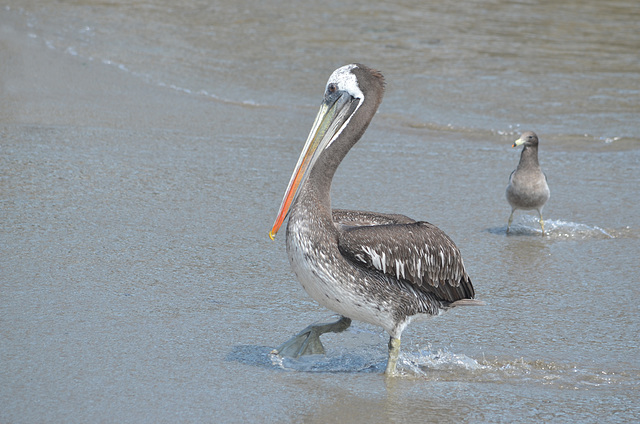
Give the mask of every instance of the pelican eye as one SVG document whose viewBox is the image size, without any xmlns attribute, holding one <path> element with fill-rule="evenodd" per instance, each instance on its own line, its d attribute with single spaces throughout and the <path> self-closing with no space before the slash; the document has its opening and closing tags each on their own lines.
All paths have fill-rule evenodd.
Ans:
<svg viewBox="0 0 640 424">
<path fill-rule="evenodd" d="M 332 94 L 336 92 L 338 89 L 338 87 L 336 83 L 329 83 L 327 87 L 327 92 L 328 94 Z"/>
</svg>

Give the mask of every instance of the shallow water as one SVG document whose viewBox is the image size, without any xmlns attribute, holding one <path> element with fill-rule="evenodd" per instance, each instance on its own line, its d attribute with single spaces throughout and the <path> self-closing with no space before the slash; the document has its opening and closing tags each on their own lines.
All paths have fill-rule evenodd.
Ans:
<svg viewBox="0 0 640 424">
<path fill-rule="evenodd" d="M 639 285 L 640 79 L 640 11 L 634 2 L 529 3 L 462 1 L 454 4 L 413 2 L 331 2 L 303 4 L 274 1 L 40 2 L 27 0 L 0 2 L 2 96 L 6 100 L 0 108 L 0 200 L 1 204 L 0 255 L 0 421 L 5 422 L 336 422 L 635 422 L 640 420 Z M 326 78 L 337 67 L 355 60 L 382 70 L 387 80 L 387 93 L 374 122 L 337 172 L 333 188 L 334 206 L 399 213 L 430 221 L 446 231 L 459 247 L 484 308 L 461 308 L 410 327 L 403 336 L 399 379 L 384 379 L 387 336 L 379 329 L 359 322 L 342 334 L 324 336 L 327 355 L 284 361 L 268 352 L 308 324 L 333 316 L 306 295 L 289 270 L 282 234 L 272 243 L 267 236 L 295 161 L 317 110 Z M 535 213 L 517 212 L 510 236 L 504 234 L 510 209 L 503 195 L 509 174 L 517 165 L 519 150 L 509 147 L 522 130 L 535 130 L 541 138 L 540 162 L 549 179 L 551 198 L 544 210 L 546 235 L 542 238 Z"/>
</svg>

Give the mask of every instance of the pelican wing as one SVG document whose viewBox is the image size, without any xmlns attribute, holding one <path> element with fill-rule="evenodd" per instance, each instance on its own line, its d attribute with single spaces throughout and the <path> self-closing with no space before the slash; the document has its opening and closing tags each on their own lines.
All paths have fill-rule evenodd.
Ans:
<svg viewBox="0 0 640 424">
<path fill-rule="evenodd" d="M 332 216 L 335 223 L 340 225 L 349 227 L 356 226 L 372 226 L 394 224 L 406 224 L 415 223 L 416 221 L 404 215 L 398 214 L 387 214 L 374 212 L 340 209 L 332 209 Z"/>
<path fill-rule="evenodd" d="M 414 222 L 410 223 L 343 227 L 339 233 L 339 249 L 344 256 L 359 264 L 376 270 L 399 280 L 405 280 L 419 290 L 432 293 L 441 299 L 449 302 L 474 298 L 474 291 L 470 279 L 465 270 L 461 255 L 457 247 L 447 235 L 435 226 L 427 222 Z"/>
</svg>

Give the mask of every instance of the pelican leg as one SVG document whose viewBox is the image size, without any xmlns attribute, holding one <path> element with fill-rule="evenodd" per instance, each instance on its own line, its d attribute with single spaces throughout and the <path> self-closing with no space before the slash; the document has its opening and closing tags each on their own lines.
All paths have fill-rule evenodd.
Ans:
<svg viewBox="0 0 640 424">
<path fill-rule="evenodd" d="M 396 338 L 391 335 L 389 342 L 389 353 L 387 366 L 385 371 L 385 375 L 392 376 L 396 374 L 396 366 L 400 350 L 401 341 L 400 338 Z"/>
<path fill-rule="evenodd" d="M 511 223 L 512 223 L 514 212 L 516 210 L 512 210 L 508 220 L 508 224 L 507 228 L 506 233 L 509 234 L 510 228 Z"/>
<path fill-rule="evenodd" d="M 351 323 L 351 319 L 346 317 L 341 317 L 338 321 L 330 323 L 316 324 L 308 326 L 294 337 L 277 347 L 272 353 L 282 356 L 294 358 L 298 358 L 303 355 L 320 354 L 324 354 L 325 350 L 320 340 L 320 336 L 325 333 L 330 332 L 338 333 L 347 329 Z"/>
</svg>

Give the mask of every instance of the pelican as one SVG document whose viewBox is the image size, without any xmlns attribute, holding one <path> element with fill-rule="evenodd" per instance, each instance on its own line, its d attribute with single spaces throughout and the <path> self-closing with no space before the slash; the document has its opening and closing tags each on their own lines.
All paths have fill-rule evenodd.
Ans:
<svg viewBox="0 0 640 424">
<path fill-rule="evenodd" d="M 520 138 L 513 143 L 512 147 L 524 145 L 517 168 L 511 173 L 506 191 L 506 197 L 512 209 L 508 220 L 507 235 L 509 232 L 515 210 L 519 209 L 524 210 L 537 210 L 539 217 L 539 223 L 544 237 L 544 221 L 542 215 L 543 208 L 550 196 L 550 191 L 547 182 L 546 176 L 542 171 L 538 159 L 538 147 L 539 141 L 537 136 L 533 131 L 529 131 L 522 134 Z"/>
<path fill-rule="evenodd" d="M 430 223 L 417 221 L 402 215 L 346 210 L 332 210 L 330 195 L 332 179 L 341 161 L 364 133 L 380 104 L 384 93 L 384 79 L 380 72 L 359 64 L 350 64 L 335 70 L 327 82 L 321 106 L 288 185 L 274 224 L 268 236 L 273 239 L 287 216 L 286 249 L 291 266 L 306 292 L 320 304 L 342 316 L 337 322 L 309 326 L 296 336 L 275 349 L 273 353 L 283 356 L 298 357 L 304 354 L 325 353 L 319 336 L 327 332 L 344 331 L 354 319 L 381 327 L 390 335 L 386 375 L 395 375 L 402 332 L 412 320 L 440 314 L 453 306 L 479 304 L 474 298 L 474 289 L 465 269 L 460 252 L 452 240 L 442 231 Z"/>
</svg>

